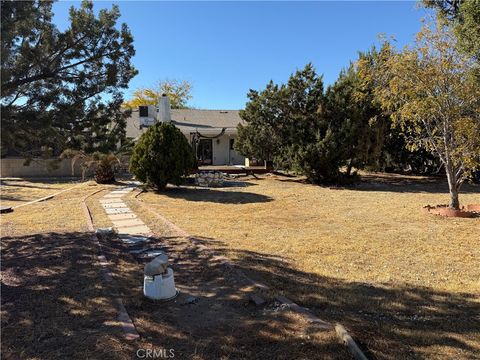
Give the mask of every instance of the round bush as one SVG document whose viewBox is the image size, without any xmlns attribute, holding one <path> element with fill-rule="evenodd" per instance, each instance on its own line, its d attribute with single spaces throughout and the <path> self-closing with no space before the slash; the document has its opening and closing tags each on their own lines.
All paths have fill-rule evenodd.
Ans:
<svg viewBox="0 0 480 360">
<path fill-rule="evenodd" d="M 160 190 L 164 190 L 168 184 L 181 185 L 184 176 L 188 175 L 195 166 L 196 161 L 191 147 L 186 138 L 172 123 L 156 123 L 145 132 L 140 138 L 134 148 L 130 163 L 130 172 L 135 175 L 138 180 L 143 182 Z"/>
</svg>

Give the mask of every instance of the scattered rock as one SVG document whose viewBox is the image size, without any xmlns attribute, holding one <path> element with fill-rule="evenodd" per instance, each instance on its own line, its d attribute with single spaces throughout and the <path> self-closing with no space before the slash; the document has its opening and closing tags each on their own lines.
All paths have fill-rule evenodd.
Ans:
<svg viewBox="0 0 480 360">
<path fill-rule="evenodd" d="M 194 296 L 190 296 L 186 298 L 183 304 L 185 305 L 194 304 L 198 303 L 199 299 L 199 298 Z"/>
<path fill-rule="evenodd" d="M 113 234 L 114 232 L 113 228 L 112 227 L 109 227 L 105 228 L 99 228 L 95 230 L 96 234 Z"/>
<path fill-rule="evenodd" d="M 198 186 L 205 187 L 220 187 L 224 185 L 224 174 L 221 172 L 215 171 L 213 172 L 200 172 L 196 174 L 195 175 L 195 182 Z"/>
</svg>

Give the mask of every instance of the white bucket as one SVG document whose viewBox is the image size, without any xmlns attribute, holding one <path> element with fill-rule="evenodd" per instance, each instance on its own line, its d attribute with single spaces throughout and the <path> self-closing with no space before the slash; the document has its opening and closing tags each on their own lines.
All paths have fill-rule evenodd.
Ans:
<svg viewBox="0 0 480 360">
<path fill-rule="evenodd" d="M 170 268 L 168 268 L 166 274 L 151 276 L 144 276 L 144 284 L 143 291 L 145 296 L 151 299 L 158 300 L 167 300 L 175 297 L 177 293 L 174 282 L 173 270 Z"/>
</svg>

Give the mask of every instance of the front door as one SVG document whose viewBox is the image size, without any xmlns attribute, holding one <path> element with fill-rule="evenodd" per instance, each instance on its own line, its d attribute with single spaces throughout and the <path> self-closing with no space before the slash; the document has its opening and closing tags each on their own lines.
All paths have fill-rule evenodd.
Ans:
<svg viewBox="0 0 480 360">
<path fill-rule="evenodd" d="M 197 156 L 198 164 L 201 165 L 212 165 L 213 161 L 213 150 L 212 139 L 200 139 L 197 148 Z"/>
</svg>

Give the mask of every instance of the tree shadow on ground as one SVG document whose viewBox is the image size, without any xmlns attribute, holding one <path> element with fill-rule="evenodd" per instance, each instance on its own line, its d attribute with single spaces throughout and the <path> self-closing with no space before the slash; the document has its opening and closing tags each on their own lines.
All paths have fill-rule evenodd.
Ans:
<svg viewBox="0 0 480 360">
<path fill-rule="evenodd" d="M 226 188 L 232 188 L 239 187 L 241 188 L 253 186 L 257 186 L 257 184 L 247 181 L 239 179 L 235 179 L 235 180 L 227 178 L 226 180 L 225 178 L 222 186 L 217 186 L 214 188 L 221 188 L 219 189 Z M 181 187 L 186 188 L 199 188 L 195 181 L 195 178 L 187 178 L 184 184 L 181 185 Z"/>
<path fill-rule="evenodd" d="M 102 281 L 97 260 L 96 246 L 88 233 L 73 232 L 69 233 L 50 233 L 6 238 L 2 239 L 2 354 L 4 359 L 34 358 L 45 359 L 83 358 L 134 359 L 137 349 L 174 349 L 176 359 L 308 359 L 316 358 L 349 359 L 348 353 L 336 340 L 333 334 L 307 327 L 303 329 L 294 314 L 284 310 L 256 308 L 238 293 L 243 286 L 230 272 L 209 256 L 192 248 L 188 240 L 174 237 L 156 239 L 150 246 L 160 246 L 169 252 L 180 294 L 176 300 L 166 303 L 153 302 L 145 299 L 142 294 L 143 262 L 133 257 L 118 239 L 102 240 L 102 246 L 113 273 L 113 281 L 109 283 Z M 123 339 L 121 327 L 116 320 L 114 297 L 122 298 L 140 336 L 139 340 L 128 342 Z M 196 296 L 200 300 L 194 304 L 185 304 L 187 296 Z"/>
<path fill-rule="evenodd" d="M 478 294 L 466 293 L 454 293 L 400 283 L 394 284 L 348 282 L 340 278 L 333 278 L 296 270 L 285 258 L 252 251 L 227 250 L 221 241 L 207 238 L 195 238 L 206 246 L 225 248 L 224 254 L 235 259 L 236 266 L 252 278 L 268 285 L 277 293 L 284 294 L 301 305 L 308 308 L 319 317 L 332 323 L 339 322 L 349 329 L 356 340 L 363 344 L 372 357 L 381 359 L 466 358 L 478 358 L 480 354 L 480 327 Z"/>
<path fill-rule="evenodd" d="M 27 200 L 20 196 L 16 196 L 6 195 L 5 193 L 1 193 L 3 194 L 0 197 L 0 201 L 11 201 L 22 202 Z"/>
<path fill-rule="evenodd" d="M 56 188 L 45 186 L 38 186 L 26 184 L 22 184 L 22 183 L 18 181 L 14 181 L 12 184 L 12 181 L 6 180 L 1 180 L 0 182 L 0 186 L 19 187 L 26 188 L 45 189 L 45 190 L 52 189 L 56 189 Z"/>
<path fill-rule="evenodd" d="M 42 359 L 85 358 L 95 358 L 110 357 L 110 349 L 119 348 L 116 344 L 121 333 L 120 325 L 114 321 L 116 317 L 115 306 L 112 298 L 107 295 L 112 291 L 102 283 L 98 269 L 95 265 L 97 261 L 95 247 L 88 234 L 77 232 L 71 233 L 51 233 L 2 238 L 1 259 L 2 279 L 1 283 L 2 301 L 2 358 L 7 359 L 34 358 Z"/>
<path fill-rule="evenodd" d="M 183 187 L 169 188 L 163 192 L 158 192 L 158 194 L 164 195 L 172 198 L 198 202 L 208 202 L 228 204 L 238 204 L 261 203 L 269 202 L 273 200 L 272 198 L 264 195 L 249 192 L 237 191 L 226 191 L 216 190 L 213 188 L 192 188 L 181 186 Z"/>
<path fill-rule="evenodd" d="M 151 246 L 164 248 L 169 254 L 180 294 L 175 302 L 157 303 L 146 300 L 142 295 L 142 260 L 135 259 L 117 238 L 101 242 L 113 273 L 114 283 L 106 286 L 100 276 L 96 248 L 88 233 L 52 233 L 2 238 L 2 354 L 4 359 L 35 358 L 43 359 L 86 358 L 107 358 L 122 359 L 133 358 L 138 348 L 174 348 L 178 359 L 227 359 L 344 359 L 349 357 L 330 335 L 302 323 L 289 312 L 278 310 L 274 305 L 261 308 L 253 307 L 241 294 L 245 284 L 209 254 L 192 247 L 187 239 L 174 237 L 154 239 Z M 478 358 L 480 351 L 478 335 L 480 331 L 478 295 L 466 293 L 448 293 L 425 287 L 417 287 L 406 284 L 369 284 L 345 281 L 296 270 L 284 258 L 251 251 L 231 251 L 224 253 L 236 258 L 236 266 L 251 277 L 267 284 L 278 293 L 283 293 L 325 320 L 342 323 L 370 352 L 372 358 L 387 359 L 453 358 Z M 128 343 L 123 340 L 120 326 L 116 321 L 114 297 L 122 297 L 142 339 Z M 215 247 L 224 246 L 221 242 L 206 238 L 197 238 L 205 245 Z M 200 300 L 195 304 L 185 304 L 186 296 L 196 296 Z"/>
<path fill-rule="evenodd" d="M 362 191 L 385 192 L 418 193 L 448 194 L 448 184 L 445 178 L 440 176 L 432 177 L 420 177 L 406 176 L 394 174 L 374 174 L 360 175 L 358 180 L 336 186 L 332 185 L 318 185 L 335 190 L 355 190 Z M 460 194 L 480 193 L 480 185 L 471 183 L 464 183 L 461 189 Z M 310 184 L 305 178 L 288 178 L 286 179 L 277 179 L 281 182 L 290 182 L 302 184 Z"/>
<path fill-rule="evenodd" d="M 274 305 L 270 307 L 257 307 L 249 302 L 248 296 L 251 291 L 241 278 L 208 253 L 195 248 L 190 240 L 180 237 L 171 236 L 154 238 L 147 246 L 152 249 L 161 249 L 168 253 L 170 265 L 174 270 L 176 287 L 180 292 L 175 300 L 167 302 L 157 302 L 143 298 L 141 284 L 143 280 L 142 267 L 149 260 L 136 258 L 129 254 L 127 247 L 115 238 L 101 240 L 107 258 L 112 260 L 112 266 L 118 289 L 125 301 L 129 312 L 140 334 L 155 347 L 161 346 L 175 349 L 175 358 L 186 359 L 323 359 L 346 359 L 350 358 L 346 349 L 338 343 L 333 331 L 322 331 L 307 323 L 293 313 Z M 198 299 L 195 303 L 188 303 L 187 299 L 192 296 Z"/>
<path fill-rule="evenodd" d="M 434 177 L 410 177 L 391 174 L 370 174 L 360 176 L 359 181 L 353 184 L 347 186 L 345 188 L 363 191 L 401 192 L 402 193 L 419 193 L 448 194 L 448 184 L 445 178 L 440 176 Z M 464 183 L 461 189 L 461 193 L 480 193 L 480 184 Z"/>
</svg>

